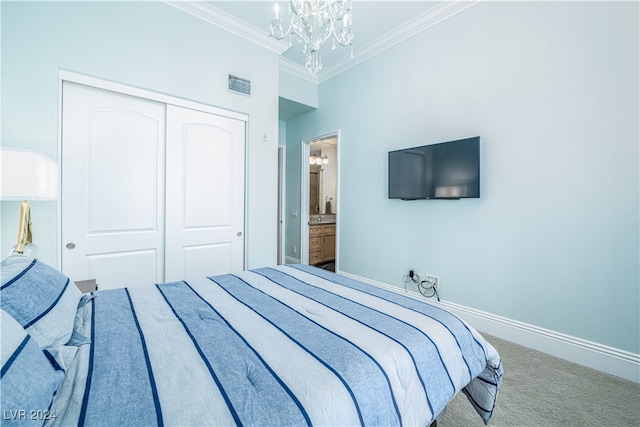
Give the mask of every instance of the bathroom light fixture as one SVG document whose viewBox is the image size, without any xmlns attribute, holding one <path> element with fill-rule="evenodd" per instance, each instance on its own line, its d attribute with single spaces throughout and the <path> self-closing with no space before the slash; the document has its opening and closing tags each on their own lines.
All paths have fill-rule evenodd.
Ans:
<svg viewBox="0 0 640 427">
<path fill-rule="evenodd" d="M 289 0 L 289 9 L 290 21 L 286 30 L 283 26 L 283 20 L 279 18 L 280 7 L 276 1 L 274 8 L 275 18 L 271 20 L 270 31 L 272 37 L 281 40 L 293 33 L 298 36 L 299 41 L 303 44 L 303 52 L 305 56 L 305 67 L 310 73 L 315 74 L 322 68 L 322 61 L 319 47 L 326 41 L 331 39 L 333 50 L 339 44 L 344 47 L 351 46 L 351 55 L 353 59 L 353 48 L 352 41 L 354 36 L 351 26 L 352 20 L 351 16 L 352 0 Z"/>
<path fill-rule="evenodd" d="M 329 163 L 329 159 L 326 155 L 322 156 L 319 154 L 314 154 L 310 156 L 310 164 L 313 165 L 320 165 L 327 164 Z"/>
</svg>

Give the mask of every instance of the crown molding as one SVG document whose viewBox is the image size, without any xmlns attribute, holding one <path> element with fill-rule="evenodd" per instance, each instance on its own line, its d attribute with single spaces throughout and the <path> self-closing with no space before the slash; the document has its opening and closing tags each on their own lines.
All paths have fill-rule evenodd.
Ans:
<svg viewBox="0 0 640 427">
<path fill-rule="evenodd" d="M 275 52 L 280 55 L 286 51 L 290 47 L 288 43 L 271 37 L 263 31 L 205 2 L 194 0 L 165 0 L 165 3 L 175 8 L 209 23 L 221 28 L 260 46 Z"/>
<path fill-rule="evenodd" d="M 481 1 L 479 0 L 442 0 L 435 6 L 362 47 L 354 49 L 354 58 L 346 56 L 333 64 L 328 65 L 316 75 L 311 75 L 302 65 L 280 56 L 279 69 L 316 84 L 322 83 L 348 69 L 365 61 L 407 39 L 449 18 Z M 282 55 L 290 46 L 288 42 L 272 38 L 265 32 L 217 8 L 206 2 L 195 0 L 165 0 L 166 4 L 223 29 L 263 47 Z"/>
<path fill-rule="evenodd" d="M 310 73 L 306 68 L 299 64 L 287 58 L 280 56 L 280 63 L 279 61 L 280 71 L 287 72 L 297 77 L 308 81 L 317 85 L 319 82 L 318 76 Z"/>
<path fill-rule="evenodd" d="M 319 72 L 318 82 L 321 83 L 360 63 L 365 61 L 407 39 L 412 37 L 434 25 L 443 21 L 472 6 L 481 0 L 457 1 L 451 1 L 443 0 L 433 7 L 426 11 L 358 49 L 354 49 L 354 57 L 352 58 L 346 56 L 332 64 L 329 65 Z"/>
</svg>

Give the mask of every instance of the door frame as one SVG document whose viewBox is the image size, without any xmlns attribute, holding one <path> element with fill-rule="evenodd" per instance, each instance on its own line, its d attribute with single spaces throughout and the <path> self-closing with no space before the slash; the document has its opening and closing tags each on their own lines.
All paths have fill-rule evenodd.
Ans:
<svg viewBox="0 0 640 427">
<path fill-rule="evenodd" d="M 285 223 L 286 201 L 286 146 L 278 146 L 278 212 L 277 216 L 278 224 L 278 234 L 277 265 L 286 264 L 286 242 Z"/>
<path fill-rule="evenodd" d="M 336 243 L 335 272 L 339 271 L 339 239 L 341 203 L 340 186 L 341 133 L 339 129 L 332 132 L 308 139 L 302 140 L 301 177 L 301 185 L 300 198 L 301 202 L 300 215 L 300 262 L 303 264 L 309 264 L 309 230 L 308 223 L 310 218 L 309 205 L 309 181 L 310 165 L 309 161 L 311 144 L 332 138 L 336 138 L 336 200 Z"/>
<path fill-rule="evenodd" d="M 227 109 L 184 99 L 99 78 L 63 69 L 58 69 L 58 131 L 57 140 L 59 165 L 58 170 L 58 187 L 62 192 L 62 145 L 63 137 L 62 133 L 63 95 L 63 82 L 65 81 L 122 94 L 196 110 L 245 122 L 244 155 L 244 187 L 243 191 L 244 207 L 244 212 L 242 230 L 243 256 L 243 269 L 247 269 L 248 261 L 247 229 L 248 225 L 248 186 L 249 178 L 248 174 L 249 132 L 249 115 Z M 62 253 L 63 249 L 62 230 L 62 213 L 61 198 L 58 194 L 57 209 L 57 246 L 59 253 L 57 259 L 57 269 L 62 270 Z"/>
</svg>

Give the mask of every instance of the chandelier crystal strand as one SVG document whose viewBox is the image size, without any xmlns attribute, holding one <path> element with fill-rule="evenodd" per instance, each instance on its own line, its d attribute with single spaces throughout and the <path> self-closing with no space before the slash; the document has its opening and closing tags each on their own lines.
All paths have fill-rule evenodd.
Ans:
<svg viewBox="0 0 640 427">
<path fill-rule="evenodd" d="M 275 18 L 271 20 L 270 31 L 272 37 L 281 40 L 291 34 L 295 34 L 303 45 L 303 52 L 305 56 L 305 68 L 314 75 L 322 68 L 322 60 L 320 50 L 323 43 L 331 39 L 332 48 L 336 48 L 336 43 L 344 47 L 351 46 L 351 55 L 353 59 L 353 32 L 351 28 L 351 18 L 352 0 L 289 0 L 289 11 L 290 21 L 285 31 L 283 21 L 280 17 L 280 7 L 276 1 L 274 8 Z"/>
</svg>

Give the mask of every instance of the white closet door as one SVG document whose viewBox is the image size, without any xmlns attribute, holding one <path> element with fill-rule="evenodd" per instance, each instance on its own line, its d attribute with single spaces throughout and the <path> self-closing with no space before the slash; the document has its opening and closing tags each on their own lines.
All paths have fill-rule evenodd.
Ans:
<svg viewBox="0 0 640 427">
<path fill-rule="evenodd" d="M 167 105 L 167 174 L 166 197 L 166 250 L 165 281 L 185 280 L 243 270 L 244 264 L 244 190 L 245 122 L 234 119 L 181 107 Z"/>
<path fill-rule="evenodd" d="M 96 279 L 101 289 L 127 286 L 146 285 L 164 281 L 164 222 L 165 104 L 71 83 L 63 82 L 62 152 L 61 156 L 62 186 L 61 195 L 62 271 L 74 280 Z"/>
</svg>

